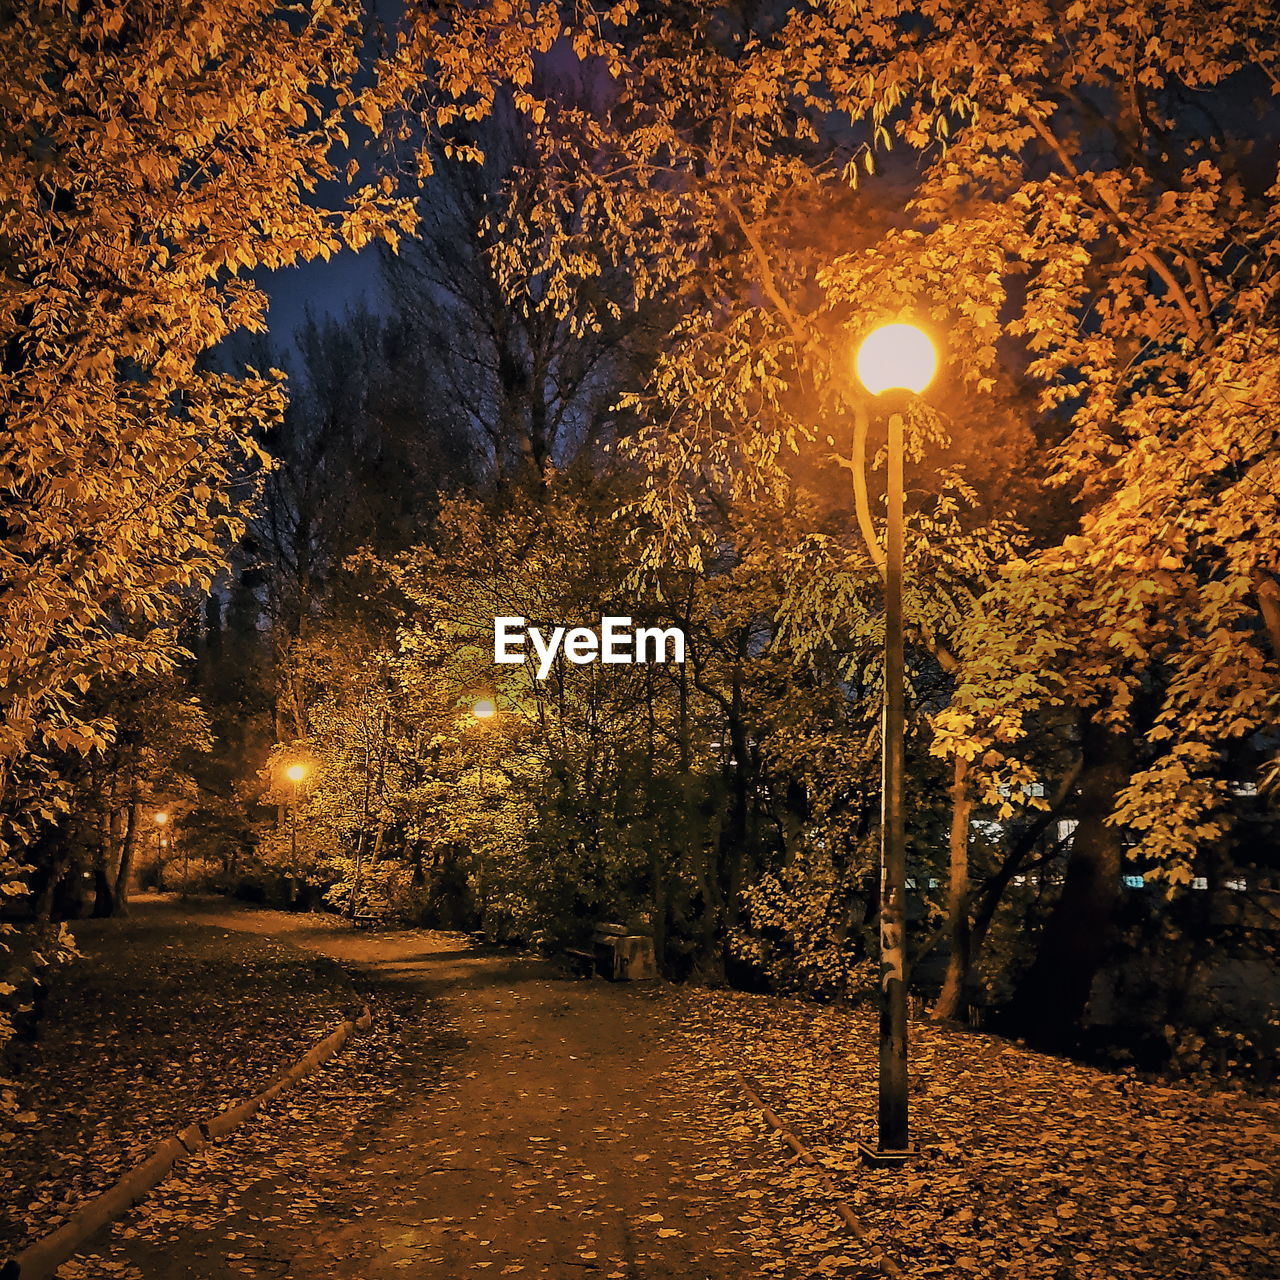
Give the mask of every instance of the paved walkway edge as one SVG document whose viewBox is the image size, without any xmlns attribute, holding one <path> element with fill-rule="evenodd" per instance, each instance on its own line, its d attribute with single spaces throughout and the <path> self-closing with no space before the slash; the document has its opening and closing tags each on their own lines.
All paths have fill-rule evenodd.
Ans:
<svg viewBox="0 0 1280 1280">
<path fill-rule="evenodd" d="M 784 1124 L 775 1112 L 763 1101 L 758 1083 L 739 1070 L 736 1074 L 740 1086 L 748 1098 L 761 1112 L 768 1124 L 779 1133 L 798 1159 L 815 1170 L 837 1213 L 856 1240 L 872 1254 L 871 1263 L 882 1274 L 893 1277 L 900 1277 L 904 1274 L 901 1267 L 883 1251 L 876 1252 L 866 1231 L 846 1201 L 840 1197 L 821 1164 L 808 1149 Z"/>
<path fill-rule="evenodd" d="M 150 1156 L 81 1208 L 62 1227 L 21 1251 L 0 1268 L 0 1280 L 47 1280 L 99 1230 L 116 1219 L 155 1188 L 171 1172 L 175 1165 L 238 1128 L 262 1107 L 328 1062 L 356 1035 L 371 1029 L 373 1016 L 366 1005 L 359 1016 L 345 1021 L 283 1072 L 268 1088 L 204 1121 L 194 1121 L 177 1134 L 160 1142 Z"/>
</svg>

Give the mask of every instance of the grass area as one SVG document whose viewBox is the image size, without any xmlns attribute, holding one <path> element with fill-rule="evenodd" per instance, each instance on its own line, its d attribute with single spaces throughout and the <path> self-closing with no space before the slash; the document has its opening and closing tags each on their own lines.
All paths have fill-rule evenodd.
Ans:
<svg viewBox="0 0 1280 1280">
<path fill-rule="evenodd" d="M 357 996 L 341 967 L 318 956 L 265 938 L 145 912 L 134 920 L 81 922 L 74 929 L 83 958 L 66 967 L 50 996 L 35 1040 L 20 1053 L 17 1070 L 24 1120 L 1 1152 L 8 1175 L 0 1218 L 0 1253 L 56 1228 L 76 1204 L 104 1189 L 165 1136 L 261 1089 L 286 1065 L 347 1016 Z"/>
</svg>

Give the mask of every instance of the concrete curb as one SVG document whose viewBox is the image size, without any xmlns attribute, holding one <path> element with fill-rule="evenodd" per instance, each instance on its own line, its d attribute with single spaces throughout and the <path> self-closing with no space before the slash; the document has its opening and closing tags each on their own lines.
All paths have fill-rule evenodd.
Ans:
<svg viewBox="0 0 1280 1280">
<path fill-rule="evenodd" d="M 237 1129 L 263 1106 L 318 1069 L 336 1055 L 354 1035 L 371 1029 L 372 1015 L 367 1005 L 356 1019 L 348 1019 L 283 1072 L 268 1088 L 205 1121 L 194 1121 L 177 1134 L 160 1142 L 149 1157 L 80 1209 L 62 1227 L 21 1251 L 0 1268 L 0 1280 L 49 1280 L 58 1267 L 76 1253 L 100 1229 L 115 1220 L 162 1182 L 176 1164 Z"/>
<path fill-rule="evenodd" d="M 779 1133 L 798 1159 L 815 1170 L 835 1209 L 845 1226 L 870 1256 L 871 1265 L 882 1274 L 891 1277 L 901 1277 L 904 1273 L 901 1267 L 885 1252 L 876 1248 L 867 1231 L 845 1200 L 840 1197 L 821 1164 L 763 1100 L 758 1083 L 741 1071 L 737 1071 L 736 1075 L 739 1085 L 748 1098 L 760 1111 L 769 1125 Z"/>
</svg>

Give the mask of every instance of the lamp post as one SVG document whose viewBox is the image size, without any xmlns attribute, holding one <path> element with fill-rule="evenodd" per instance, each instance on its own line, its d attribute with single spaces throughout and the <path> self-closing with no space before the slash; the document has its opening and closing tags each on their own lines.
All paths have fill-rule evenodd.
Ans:
<svg viewBox="0 0 1280 1280">
<path fill-rule="evenodd" d="M 308 772 L 306 765 L 294 762 L 285 769 L 286 778 L 293 783 L 292 797 L 290 808 L 291 847 L 290 888 L 290 906 L 294 905 L 297 893 L 297 883 L 298 879 L 297 816 L 300 787 Z"/>
<path fill-rule="evenodd" d="M 879 1036 L 878 1128 L 876 1145 L 859 1144 L 864 1160 L 877 1165 L 898 1165 L 911 1157 L 908 1114 L 905 836 L 903 802 L 905 714 L 902 590 L 903 548 L 903 400 L 924 390 L 936 372 L 937 358 L 932 342 L 921 330 L 910 324 L 891 324 L 876 329 L 863 342 L 855 359 L 858 378 L 872 395 L 894 394 L 889 407 L 885 564 L 884 693 L 882 737 L 882 789 L 880 923 L 881 994 Z"/>
<path fill-rule="evenodd" d="M 494 701 L 487 697 L 476 700 L 471 707 L 471 715 L 482 725 L 495 717 L 497 709 Z M 484 782 L 485 757 L 483 749 L 479 752 L 479 788 L 481 799 L 484 799 Z"/>
<path fill-rule="evenodd" d="M 477 867 L 477 894 L 479 901 L 479 921 L 482 934 L 485 930 L 487 914 L 487 878 L 482 845 L 478 852 Z M 494 700 L 488 697 L 482 697 L 474 702 L 471 707 L 471 714 L 481 727 L 496 717 L 497 709 Z M 483 804 L 485 793 L 485 754 L 483 746 L 479 753 L 479 787 L 480 799 Z"/>
<path fill-rule="evenodd" d="M 163 885 L 163 845 L 162 832 L 169 819 L 169 814 L 162 810 L 154 813 L 153 818 L 156 830 L 157 884 Z M 184 875 L 182 893 L 185 898 L 187 889 L 186 880 L 186 870 L 184 865 Z"/>
</svg>

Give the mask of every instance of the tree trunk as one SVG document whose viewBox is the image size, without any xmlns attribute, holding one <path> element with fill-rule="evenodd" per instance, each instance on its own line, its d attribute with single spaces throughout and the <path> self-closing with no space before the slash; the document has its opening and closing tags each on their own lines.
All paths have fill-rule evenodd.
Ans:
<svg viewBox="0 0 1280 1280">
<path fill-rule="evenodd" d="M 646 740 L 644 758 L 644 775 L 643 810 L 647 829 L 650 833 L 650 918 L 654 941 L 655 961 L 660 976 L 664 971 L 666 934 L 667 893 L 664 841 L 657 840 L 654 807 L 654 762 L 657 737 L 655 709 L 653 667 L 648 667 L 645 676 Z"/>
<path fill-rule="evenodd" d="M 1255 569 L 1252 580 L 1260 612 L 1271 647 L 1275 656 L 1280 659 L 1280 589 L 1274 576 L 1260 569 Z"/>
<path fill-rule="evenodd" d="M 45 872 L 44 880 L 38 880 L 39 885 L 33 904 L 33 914 L 36 921 L 46 924 L 52 920 L 59 887 L 73 865 L 71 846 L 74 836 L 74 824 L 69 821 L 45 832 L 29 855 L 30 861 Z"/>
<path fill-rule="evenodd" d="M 112 806 L 105 816 L 105 822 L 96 834 L 93 864 L 94 902 L 92 910 L 92 918 L 108 918 L 114 914 L 114 899 L 112 893 L 111 869 L 115 862 L 120 843 L 119 833 L 121 812 L 119 808 Z"/>
<path fill-rule="evenodd" d="M 728 957 L 728 937 L 737 924 L 741 905 L 741 887 L 748 875 L 747 861 L 753 852 L 751 838 L 751 801 L 753 761 L 751 744 L 746 725 L 742 687 L 746 640 L 744 636 L 739 638 L 737 659 L 731 674 L 730 695 L 724 726 L 731 752 L 725 784 L 727 792 L 727 810 L 717 846 L 715 873 L 717 895 L 720 900 L 714 935 L 705 936 L 705 943 L 716 947 L 715 972 L 722 981 Z"/>
<path fill-rule="evenodd" d="M 968 851 L 970 818 L 972 802 L 967 782 L 968 762 L 957 755 L 954 762 L 951 792 L 951 816 L 949 840 L 949 876 L 947 918 L 948 962 L 942 990 L 930 1016 L 936 1021 L 959 1017 L 964 1007 L 964 992 L 970 964 L 969 885 Z"/>
<path fill-rule="evenodd" d="M 1026 860 L 1032 855 L 1036 844 L 1062 812 L 1072 795 L 1081 772 L 1082 762 L 1077 758 L 1059 784 L 1049 808 L 1041 813 L 1012 846 L 1001 865 L 984 886 L 981 903 L 975 912 L 971 926 L 969 943 L 971 971 L 976 965 L 988 932 L 1004 895 L 1013 879 L 1022 869 Z"/>
<path fill-rule="evenodd" d="M 352 885 L 349 893 L 346 914 L 353 920 L 358 913 L 358 904 L 366 845 L 368 837 L 368 824 L 372 781 L 371 768 L 371 750 L 366 737 L 365 751 L 363 800 L 360 826 L 353 863 Z"/>
<path fill-rule="evenodd" d="M 100 848 L 95 857 L 93 870 L 94 892 L 94 902 L 91 914 L 93 918 L 98 919 L 111 917 L 114 913 L 114 903 L 111 891 L 111 881 L 106 868 L 105 850 Z"/>
<path fill-rule="evenodd" d="M 1043 932 L 1034 961 L 1019 984 L 1009 1011 L 1014 1027 L 1036 1047 L 1061 1050 L 1072 1045 L 1089 999 L 1093 981 L 1108 953 L 1112 938 L 1115 905 L 1119 896 L 1122 848 L 1120 830 L 1105 824 L 1127 779 L 1127 738 L 1108 727 L 1087 719 L 1082 726 L 1082 763 L 1078 815 L 1063 890 Z"/>
<path fill-rule="evenodd" d="M 134 863 L 138 838 L 141 804 L 134 798 L 128 808 L 121 854 L 113 891 L 114 913 L 118 916 L 128 916 L 128 886 Z"/>
</svg>

